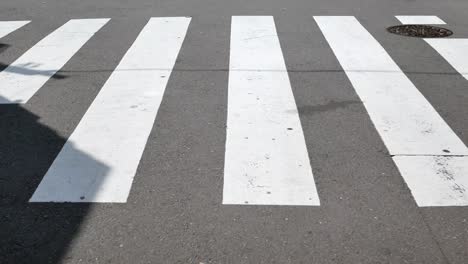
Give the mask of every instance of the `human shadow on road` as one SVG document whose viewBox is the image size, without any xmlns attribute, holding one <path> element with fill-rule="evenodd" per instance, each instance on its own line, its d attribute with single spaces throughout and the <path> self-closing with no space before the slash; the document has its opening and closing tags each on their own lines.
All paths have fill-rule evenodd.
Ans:
<svg viewBox="0 0 468 264">
<path fill-rule="evenodd" d="M 0 53 L 4 52 L 5 50 L 9 48 L 10 45 L 6 44 L 0 43 Z"/>
<path fill-rule="evenodd" d="M 40 117 L 32 113 L 19 104 L 0 104 L 0 260 L 1 264 L 40 263 L 60 263 L 72 241 L 78 234 L 81 225 L 85 219 L 91 207 L 90 203 L 28 203 L 31 197 L 57 155 L 67 140 L 60 136 L 52 129 L 44 125 L 39 121 Z M 77 158 L 84 160 L 86 165 L 94 167 L 105 175 L 109 168 L 89 155 L 74 148 Z M 0 87 L 0 101 L 6 101 L 1 95 Z M 97 181 L 105 179 L 102 177 Z"/>
<path fill-rule="evenodd" d="M 13 66 L 15 65 L 8 65 L 0 62 L 0 71 L 12 73 L 16 74 L 33 76 L 34 75 L 40 75 L 47 76 L 53 79 L 64 79 L 68 77 L 68 76 L 61 74 L 58 73 L 54 70 L 42 70 L 37 68 L 41 65 L 34 63 L 28 63 L 21 65 Z M 0 48 L 1 50 L 1 45 Z"/>
</svg>

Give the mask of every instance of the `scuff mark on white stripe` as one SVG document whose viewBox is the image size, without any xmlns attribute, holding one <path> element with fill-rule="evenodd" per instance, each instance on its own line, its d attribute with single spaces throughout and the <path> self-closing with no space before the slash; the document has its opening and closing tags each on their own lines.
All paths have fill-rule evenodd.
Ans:
<svg viewBox="0 0 468 264">
<path fill-rule="evenodd" d="M 409 187 L 418 205 L 422 207 L 427 206 L 468 206 L 468 157 L 462 156 L 395 156 L 393 159 Z"/>
<path fill-rule="evenodd" d="M 234 16 L 232 20 L 228 103 L 227 134 L 224 177 L 223 204 L 285 205 L 301 205 L 316 206 L 320 204 L 311 168 L 304 137 L 288 75 L 274 23 L 273 16 Z"/>
<path fill-rule="evenodd" d="M 70 137 L 40 184 L 30 201 L 35 202 L 110 202 L 118 203 L 126 202 L 140 160 L 160 105 L 169 78 L 186 34 L 190 19 L 185 17 L 169 17 L 165 18 L 152 18 L 144 28 L 103 87 L 77 127 Z M 82 158 L 80 153 L 89 156 L 93 161 Z M 98 167 L 93 167 L 95 163 L 104 165 Z"/>
<path fill-rule="evenodd" d="M 381 46 L 363 26 L 353 17 L 341 16 L 343 17 L 314 17 L 357 93 L 362 100 L 376 128 L 394 159 L 406 182 L 412 182 L 409 186 L 416 201 L 421 205 L 428 206 L 468 204 L 468 198 L 460 198 L 459 191 L 454 188 L 448 196 L 446 185 L 437 186 L 439 171 L 437 163 L 432 162 L 431 167 L 426 169 L 424 174 L 414 173 L 419 165 L 409 161 L 426 162 L 439 159 L 451 159 L 453 155 L 468 155 L 468 149 L 406 76 Z M 450 168 L 450 162 L 445 168 L 457 174 L 450 184 L 464 186 L 466 179 L 468 175 L 459 173 L 466 170 L 467 162 L 464 168 L 458 169 Z M 422 195 L 429 187 L 432 191 L 433 199 L 427 199 L 427 195 Z"/>
<path fill-rule="evenodd" d="M 16 30 L 24 26 L 30 22 L 31 21 L 0 21 L 0 38 L 2 38 Z"/>
<path fill-rule="evenodd" d="M 97 31 L 109 21 L 109 19 L 73 19 L 68 22 L 40 41 L 24 54 L 0 73 L 0 96 L 4 98 L 0 100 L 0 104 L 25 103 L 53 76 L 62 68 L 65 64 Z"/>
</svg>

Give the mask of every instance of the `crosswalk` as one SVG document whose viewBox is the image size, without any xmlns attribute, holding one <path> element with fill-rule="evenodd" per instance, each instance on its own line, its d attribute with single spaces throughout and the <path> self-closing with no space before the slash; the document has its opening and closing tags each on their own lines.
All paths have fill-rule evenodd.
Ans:
<svg viewBox="0 0 468 264">
<path fill-rule="evenodd" d="M 320 200 L 309 157 L 315 153 L 307 147 L 274 20 L 272 16 L 234 16 L 231 21 L 230 51 L 224 172 L 223 204 L 238 205 L 273 205 L 320 206 Z M 135 174 L 157 114 L 169 79 L 188 30 L 191 19 L 187 17 L 156 17 L 149 20 L 111 75 L 53 162 L 29 202 L 72 202 L 125 203 L 129 195 Z M 362 102 L 393 160 L 419 206 L 468 206 L 468 148 L 390 56 L 382 45 L 353 16 L 315 16 L 315 21 L 323 35 Z M 52 77 L 65 65 L 68 60 L 111 19 L 72 19 L 40 41 L 0 73 L 0 104 L 25 104 Z M 438 52 L 468 81 L 468 62 L 464 59 L 468 53 L 468 39 L 424 39 L 428 44 Z M 445 24 L 437 16 L 396 16 L 401 23 L 422 24 Z M 31 21 L 2 21 L 0 25 L 0 38 L 19 29 Z M 89 162 L 82 152 L 110 168 L 105 171 Z"/>
</svg>

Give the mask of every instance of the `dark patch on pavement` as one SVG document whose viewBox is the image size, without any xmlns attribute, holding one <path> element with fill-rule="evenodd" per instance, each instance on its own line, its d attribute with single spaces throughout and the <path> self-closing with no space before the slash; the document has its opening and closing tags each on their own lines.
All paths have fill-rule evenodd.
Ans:
<svg viewBox="0 0 468 264">
<path fill-rule="evenodd" d="M 349 100 L 347 101 L 336 101 L 332 100 L 327 103 L 322 105 L 309 105 L 297 107 L 300 114 L 307 115 L 312 115 L 318 113 L 332 111 L 334 111 L 338 109 L 342 109 L 354 104 L 359 104 L 362 102 L 360 101 Z"/>
<path fill-rule="evenodd" d="M 9 48 L 10 45 L 6 44 L 0 43 L 0 53 L 4 52 L 5 50 Z"/>
</svg>

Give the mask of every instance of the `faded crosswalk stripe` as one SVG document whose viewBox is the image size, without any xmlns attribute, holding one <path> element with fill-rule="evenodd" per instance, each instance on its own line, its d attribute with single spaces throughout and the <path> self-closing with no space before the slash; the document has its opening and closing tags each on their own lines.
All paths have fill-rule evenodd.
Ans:
<svg viewBox="0 0 468 264">
<path fill-rule="evenodd" d="M 152 18 L 144 28 L 108 80 L 59 154 L 37 189 L 30 201 L 35 202 L 126 202 L 133 180 L 138 165 L 151 130 L 169 78 L 185 36 L 191 18 L 181 17 L 167 18 Z M 72 148 L 75 148 L 103 164 L 111 169 L 106 173 L 84 162 Z"/>
<path fill-rule="evenodd" d="M 283 56 L 272 16 L 234 16 L 232 20 L 229 77 L 227 132 L 224 179 L 223 204 L 291 205 L 320 205 L 306 147 L 303 133 Z"/>
<path fill-rule="evenodd" d="M 72 19 L 39 42 L 4 70 L 0 74 L 0 93 L 4 99 L 0 99 L 0 104 L 19 103 L 26 103 L 47 81 L 52 76 L 65 65 L 65 64 L 97 31 L 109 21 L 109 19 Z"/>
<path fill-rule="evenodd" d="M 426 38 L 425 41 L 430 45 L 443 57 L 447 60 L 450 65 L 454 68 L 463 76 L 468 80 L 468 39 L 458 38 L 437 39 L 433 38 Z M 404 24 L 409 24 L 410 21 L 412 25 L 413 24 L 446 24 L 445 22 L 436 16 L 407 16 L 403 19 L 402 16 L 395 16 Z"/>
<path fill-rule="evenodd" d="M 430 104 L 400 69 L 383 48 L 361 24 L 353 17 L 323 17 L 319 16 L 315 19 L 336 56 L 358 94 L 362 100 L 376 128 L 383 140 L 411 191 L 419 206 L 441 206 L 468 205 L 468 193 L 464 190 L 468 187 L 466 157 L 458 157 L 468 154 L 468 149 Z"/>
<path fill-rule="evenodd" d="M 29 23 L 31 21 L 0 21 L 0 38 L 2 38 L 5 36 L 18 29 Z"/>
</svg>

